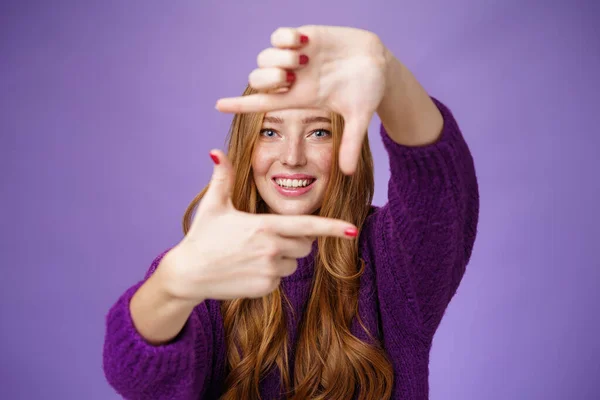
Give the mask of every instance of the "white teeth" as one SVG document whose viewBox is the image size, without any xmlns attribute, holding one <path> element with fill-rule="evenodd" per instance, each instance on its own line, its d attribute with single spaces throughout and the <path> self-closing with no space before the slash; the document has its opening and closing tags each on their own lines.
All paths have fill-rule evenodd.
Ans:
<svg viewBox="0 0 600 400">
<path fill-rule="evenodd" d="M 276 183 L 280 186 L 282 187 L 291 188 L 304 187 L 309 185 L 312 181 L 312 179 L 299 180 L 295 179 L 276 179 Z"/>
</svg>

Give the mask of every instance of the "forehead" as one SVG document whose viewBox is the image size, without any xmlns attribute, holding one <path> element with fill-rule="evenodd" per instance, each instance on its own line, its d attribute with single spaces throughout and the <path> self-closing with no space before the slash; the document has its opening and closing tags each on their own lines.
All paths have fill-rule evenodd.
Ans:
<svg viewBox="0 0 600 400">
<path fill-rule="evenodd" d="M 303 109 L 289 109 L 274 111 L 269 112 L 265 114 L 265 121 L 274 120 L 280 120 L 285 123 L 292 122 L 300 122 L 307 119 L 316 117 L 320 117 L 330 119 L 330 112 L 326 110 L 317 108 L 307 108 Z"/>
</svg>

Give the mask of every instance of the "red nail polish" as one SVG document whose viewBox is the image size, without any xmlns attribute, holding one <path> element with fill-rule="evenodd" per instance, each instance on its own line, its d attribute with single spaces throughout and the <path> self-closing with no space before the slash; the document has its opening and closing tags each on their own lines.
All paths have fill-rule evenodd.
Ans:
<svg viewBox="0 0 600 400">
<path fill-rule="evenodd" d="M 304 55 L 300 55 L 299 59 L 299 63 L 302 64 L 300 65 L 307 64 L 309 60 L 308 56 Z"/>
<path fill-rule="evenodd" d="M 358 234 L 358 230 L 355 228 L 348 228 L 344 231 L 345 235 L 352 237 L 356 237 Z"/>
<path fill-rule="evenodd" d="M 304 44 L 308 43 L 309 39 L 308 36 L 304 35 L 301 35 L 300 38 L 300 43 Z"/>
<path fill-rule="evenodd" d="M 219 165 L 220 163 L 219 158 L 215 155 L 211 153 L 209 153 L 211 158 L 216 165 Z"/>
<path fill-rule="evenodd" d="M 292 82 L 296 79 L 295 73 L 291 71 L 288 71 L 287 74 L 286 80 L 291 83 Z"/>
</svg>

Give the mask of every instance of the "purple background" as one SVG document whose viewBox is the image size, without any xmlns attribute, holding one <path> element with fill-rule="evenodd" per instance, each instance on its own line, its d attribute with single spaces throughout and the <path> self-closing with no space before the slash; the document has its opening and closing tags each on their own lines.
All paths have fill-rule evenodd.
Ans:
<svg viewBox="0 0 600 400">
<path fill-rule="evenodd" d="M 600 314 L 598 242 L 600 235 L 598 206 L 600 143 L 597 117 L 600 62 L 600 6 L 591 1 L 370 1 L 359 2 L 306 0 L 294 2 L 182 1 L 177 2 L 117 1 L 43 2 L 3 1 L 0 6 L 0 165 L 1 169 L 0 390 L 1 399 L 118 399 L 104 379 L 101 364 L 105 313 L 119 295 L 143 276 L 154 255 L 181 239 L 181 217 L 189 201 L 207 182 L 213 169 L 206 151 L 223 145 L 231 117 L 214 111 L 216 98 L 241 94 L 259 51 L 269 46 L 269 36 L 275 28 L 309 23 L 354 26 L 372 30 L 411 68 L 427 89 L 453 109 L 475 156 L 481 191 L 480 233 L 467 274 L 435 338 L 431 359 L 431 399 L 600 399 Z M 370 134 L 376 164 L 377 206 L 386 200 L 388 161 L 376 130 L 378 119 L 374 117 Z"/>
</svg>

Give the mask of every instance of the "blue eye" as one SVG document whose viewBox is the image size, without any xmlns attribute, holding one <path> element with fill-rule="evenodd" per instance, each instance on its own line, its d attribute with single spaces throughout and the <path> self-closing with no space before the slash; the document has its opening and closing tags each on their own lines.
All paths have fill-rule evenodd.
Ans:
<svg viewBox="0 0 600 400">
<path fill-rule="evenodd" d="M 325 137 L 327 136 L 325 135 L 332 135 L 330 134 L 332 133 L 327 130 L 323 129 L 319 129 L 312 132 L 315 136 L 320 138 Z M 322 133 L 322 135 L 317 135 L 318 132 Z"/>
<path fill-rule="evenodd" d="M 275 130 L 267 128 L 260 130 L 260 136 L 268 138 L 272 138 L 276 137 L 277 133 Z M 331 132 L 325 129 L 319 129 L 312 132 L 311 131 L 311 135 L 313 135 L 318 138 L 324 138 L 328 136 L 331 136 Z"/>
<path fill-rule="evenodd" d="M 267 137 L 270 138 L 274 137 L 275 133 L 275 131 L 271 129 L 262 129 L 260 132 L 261 136 Z M 273 134 L 274 135 L 267 135 L 264 133 L 269 133 L 269 132 Z"/>
</svg>

